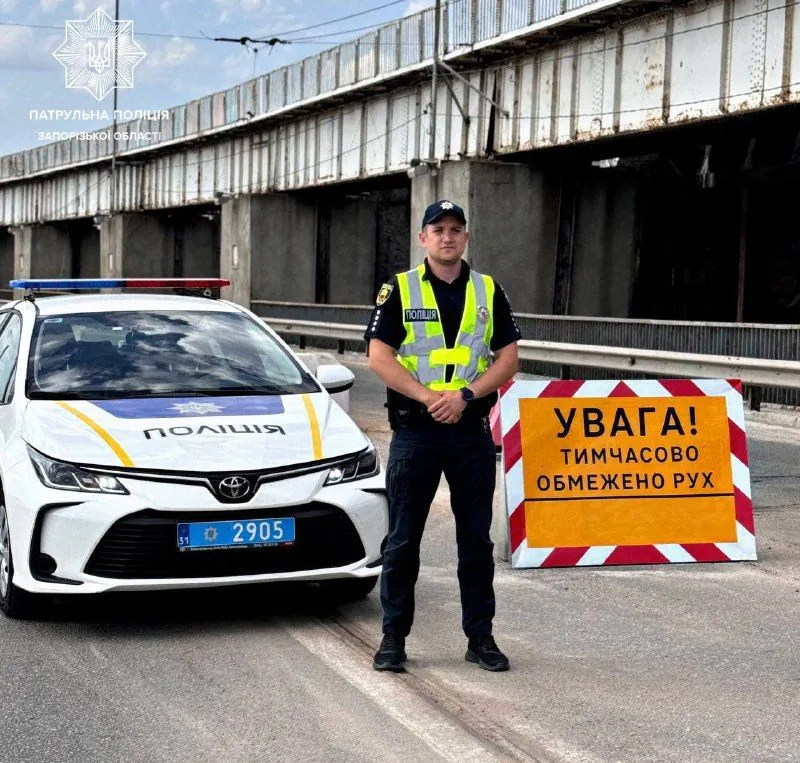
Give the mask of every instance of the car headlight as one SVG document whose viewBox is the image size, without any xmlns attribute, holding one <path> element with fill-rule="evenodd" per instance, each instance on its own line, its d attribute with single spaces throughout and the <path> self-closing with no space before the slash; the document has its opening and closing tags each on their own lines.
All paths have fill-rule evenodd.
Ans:
<svg viewBox="0 0 800 763">
<path fill-rule="evenodd" d="M 47 487 L 64 490 L 123 495 L 129 494 L 127 490 L 114 476 L 90 472 L 68 463 L 49 458 L 40 453 L 29 446 L 28 450 L 36 473 L 42 483 Z"/>
<path fill-rule="evenodd" d="M 375 448 L 371 448 L 363 453 L 338 466 L 331 468 L 324 484 L 326 486 L 374 476 L 379 473 L 380 465 L 379 457 Z"/>
</svg>

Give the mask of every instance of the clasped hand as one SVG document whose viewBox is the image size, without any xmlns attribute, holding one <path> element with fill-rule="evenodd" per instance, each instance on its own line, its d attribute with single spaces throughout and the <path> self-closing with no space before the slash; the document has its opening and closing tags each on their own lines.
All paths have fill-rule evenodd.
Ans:
<svg viewBox="0 0 800 763">
<path fill-rule="evenodd" d="M 463 399 L 460 391 L 448 391 L 444 392 L 434 392 L 430 398 L 426 400 L 427 410 L 436 421 L 440 423 L 453 424 L 459 421 L 467 404 Z"/>
</svg>

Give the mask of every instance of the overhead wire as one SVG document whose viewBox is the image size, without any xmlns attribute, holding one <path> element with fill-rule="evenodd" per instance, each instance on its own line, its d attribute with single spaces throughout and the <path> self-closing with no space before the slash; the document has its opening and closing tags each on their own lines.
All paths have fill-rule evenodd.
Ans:
<svg viewBox="0 0 800 763">
<path fill-rule="evenodd" d="M 266 33 L 255 38 L 244 37 L 234 38 L 226 38 L 226 41 L 234 41 L 238 42 L 243 39 L 258 41 L 274 38 L 281 38 L 307 31 L 329 26 L 405 3 L 408 0 L 393 0 L 389 2 L 354 13 L 306 26 L 275 33 Z M 180 33 L 162 33 L 142 31 L 137 31 L 136 36 L 141 37 L 167 38 L 203 41 L 214 41 L 214 39 L 206 35 L 191 35 Z M 61 26 L 24 22 L 6 21 L 0 21 L 0 26 L 25 28 L 35 30 L 64 31 L 65 27 Z M 349 33 L 348 29 L 338 32 L 330 31 L 331 36 Z M 363 29 L 375 28 L 386 22 L 381 22 Z M 284 40 L 279 40 L 286 43 L 296 41 Z"/>
<path fill-rule="evenodd" d="M 25 28 L 39 30 L 50 30 L 64 32 L 66 28 L 62 25 L 60 26 L 6 21 L 0 21 L 0 26 Z M 144 37 L 171 38 L 204 41 L 208 41 L 208 37 L 173 33 L 171 34 L 167 33 L 141 32 L 137 31 L 135 36 Z"/>
<path fill-rule="evenodd" d="M 582 114 L 525 116 L 519 115 L 510 116 L 509 119 L 521 121 L 530 121 L 574 119 L 609 116 L 653 110 L 659 107 L 640 107 Z M 758 16 L 776 12 L 800 5 L 800 0 L 793 0 L 783 5 L 741 15 L 733 19 L 710 23 L 688 29 L 673 31 L 673 35 L 690 33 Z M 736 94 L 727 94 L 727 99 L 737 99 L 760 93 L 767 93 L 800 86 L 800 82 L 793 82 L 786 85 L 758 89 Z M 342 152 L 335 156 L 296 170 L 290 176 L 307 171 L 334 160 L 338 161 L 342 156 L 360 149 L 360 145 Z M 718 95 L 668 105 L 672 108 L 678 108 L 698 105 L 718 100 Z M 570 54 L 565 54 L 558 57 L 559 62 L 578 56 L 603 54 L 609 50 L 616 51 L 620 46 L 614 48 L 586 51 Z M 371 139 L 367 143 L 383 138 L 417 119 L 416 114 L 405 122 Z M 639 45 L 664 39 L 665 35 L 661 34 L 648 39 L 635 40 L 629 43 L 623 43 L 621 47 Z M 217 160 L 216 157 L 186 164 L 187 167 L 195 166 Z M 483 67 L 469 70 L 459 72 L 463 75 L 487 70 Z M 450 116 L 451 112 L 437 112 L 436 116 Z M 295 132 L 295 136 L 301 136 L 311 128 Z M 102 182 L 100 178 L 87 192 Z M 691 15 L 698 14 L 702 11 L 694 11 Z M 473 120 L 480 117 L 469 115 Z M 228 158 L 236 158 L 234 154 Z"/>
<path fill-rule="evenodd" d="M 623 47 L 631 47 L 737 22 L 758 16 L 769 14 L 795 7 L 799 4 L 798 0 L 793 0 L 783 5 L 771 7 L 695 27 L 660 34 L 650 38 L 644 38 L 627 43 L 623 43 Z M 282 37 L 302 31 L 313 29 L 404 2 L 407 0 L 395 0 L 393 2 L 337 19 L 277 34 L 271 37 Z M 215 41 L 207 35 L 190 35 L 178 33 L 162 33 L 137 31 L 135 35 L 143 37 L 169 38 L 202 41 Z M 295 44 L 307 43 L 341 45 L 341 40 L 322 40 L 327 35 L 315 35 L 283 40 L 280 42 Z M 8 21 L 0 21 L 0 26 L 45 30 L 64 31 L 64 27 L 60 26 Z M 368 30 L 390 25 L 412 17 L 404 16 L 389 22 L 382 22 L 367 26 L 336 32 L 331 32 L 329 36 L 334 36 Z M 390 46 L 419 46 L 419 40 L 410 42 L 382 41 L 378 44 Z M 706 7 L 696 10 L 681 10 L 686 18 L 706 12 Z M 453 48 L 470 47 L 475 43 L 469 41 L 454 41 L 450 43 Z M 258 41 L 264 40 L 268 37 L 264 35 L 258 38 L 224 38 L 228 41 L 239 42 L 243 39 Z M 458 4 L 466 0 L 446 0 L 442 7 Z M 575 55 L 586 55 L 590 52 Z"/>
<path fill-rule="evenodd" d="M 567 61 L 576 58 L 601 55 L 610 51 L 618 51 L 622 49 L 659 41 L 670 35 L 674 36 L 696 32 L 730 23 L 776 12 L 800 5 L 800 0 L 792 0 L 783 5 L 767 8 L 747 14 L 743 14 L 732 19 L 707 23 L 690 29 L 676 30 L 672 32 L 623 43 L 612 48 L 605 47 L 599 50 L 586 50 L 573 53 L 565 53 L 558 56 L 558 62 Z M 462 76 L 487 71 L 486 66 L 458 71 Z M 504 68 L 521 60 L 525 57 L 518 56 L 507 63 L 502 64 L 492 68 L 499 69 Z M 698 15 L 704 11 L 698 10 L 684 14 L 687 16 Z M 454 0 L 454 2 L 462 2 L 465 0 Z M 637 111 L 642 109 L 633 109 Z"/>
<path fill-rule="evenodd" d="M 375 6 L 365 10 L 323 22 L 321 22 L 308 26 L 271 34 L 270 36 L 284 37 L 305 31 L 316 29 L 324 26 L 331 25 L 347 20 L 365 15 L 393 6 L 406 3 L 408 0 L 393 0 L 382 5 Z M 260 37 L 268 36 L 266 33 Z"/>
</svg>

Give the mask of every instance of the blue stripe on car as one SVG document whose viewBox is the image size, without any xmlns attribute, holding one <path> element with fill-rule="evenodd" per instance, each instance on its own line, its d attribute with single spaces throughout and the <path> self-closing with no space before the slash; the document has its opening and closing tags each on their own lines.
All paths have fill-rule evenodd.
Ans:
<svg viewBox="0 0 800 763">
<path fill-rule="evenodd" d="M 245 396 L 154 398 L 135 398 L 112 400 L 95 400 L 90 402 L 116 418 L 131 419 L 205 417 L 255 415 L 272 415 L 284 413 L 284 405 L 280 396 Z"/>
</svg>

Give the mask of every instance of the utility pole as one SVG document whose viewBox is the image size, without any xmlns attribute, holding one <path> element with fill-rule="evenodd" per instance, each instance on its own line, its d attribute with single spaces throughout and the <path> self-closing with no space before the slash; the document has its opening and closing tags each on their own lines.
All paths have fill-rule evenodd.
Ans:
<svg viewBox="0 0 800 763">
<path fill-rule="evenodd" d="M 441 0 L 436 0 L 434 14 L 435 12 L 434 29 L 434 44 L 432 74 L 432 82 L 431 103 L 429 157 L 431 161 L 435 161 L 435 151 L 436 147 L 435 143 L 437 118 L 437 99 L 439 58 L 441 27 Z"/>
<path fill-rule="evenodd" d="M 117 179 L 116 173 L 117 135 L 118 83 L 118 29 L 120 0 L 116 0 L 115 5 L 114 47 L 113 68 L 114 83 L 113 92 L 112 148 L 109 202 L 109 218 L 108 223 L 111 234 L 116 233 L 113 217 L 115 212 Z M 114 277 L 116 235 L 110 235 L 110 248 L 108 254 L 108 273 L 109 277 Z"/>
<path fill-rule="evenodd" d="M 114 45 L 113 72 L 114 77 L 113 98 L 112 148 L 111 175 L 110 213 L 114 213 L 116 190 L 116 165 L 117 143 L 116 137 L 117 127 L 118 91 L 117 87 L 118 83 L 118 33 L 119 11 L 120 0 L 116 0 L 115 5 L 115 22 Z"/>
</svg>

